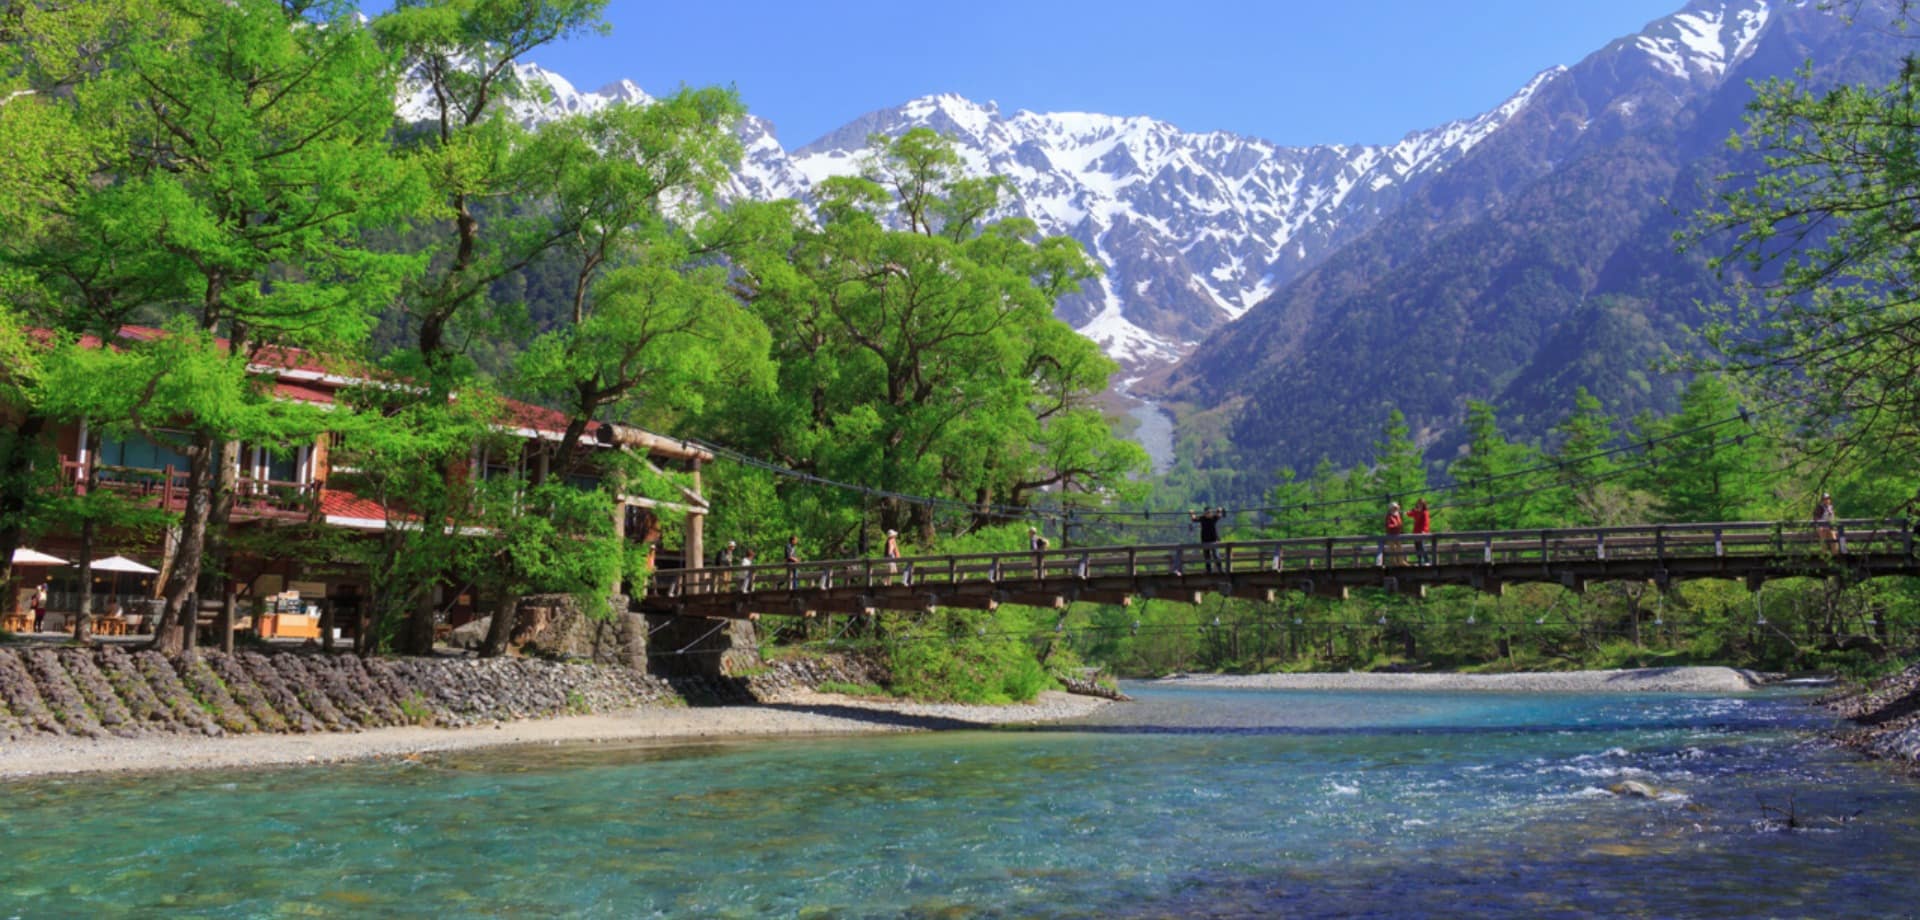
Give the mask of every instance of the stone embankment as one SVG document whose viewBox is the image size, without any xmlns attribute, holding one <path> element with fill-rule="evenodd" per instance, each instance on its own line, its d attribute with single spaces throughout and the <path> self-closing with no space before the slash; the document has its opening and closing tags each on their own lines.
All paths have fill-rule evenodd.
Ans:
<svg viewBox="0 0 1920 920">
<path fill-rule="evenodd" d="M 59 647 L 0 648 L 0 739 L 43 737 L 133 737 L 163 733 L 205 735 L 347 731 L 402 725 L 461 726 L 547 716 L 619 711 L 651 703 L 707 704 L 755 701 L 817 686 L 823 681 L 876 682 L 870 666 L 857 660 L 803 659 L 765 663 L 742 677 L 657 677 L 627 668 L 512 658 L 359 658 L 352 655 L 284 652 L 201 653 L 180 658 L 110 646 L 102 648 Z"/>
<path fill-rule="evenodd" d="M 1843 743 L 1874 756 L 1902 763 L 1910 769 L 1920 769 L 1920 663 L 1916 663 L 1898 674 L 1873 682 L 1862 689 L 1847 691 L 1825 699 L 1826 703 L 1837 712 L 1859 726 L 1842 737 Z"/>
</svg>

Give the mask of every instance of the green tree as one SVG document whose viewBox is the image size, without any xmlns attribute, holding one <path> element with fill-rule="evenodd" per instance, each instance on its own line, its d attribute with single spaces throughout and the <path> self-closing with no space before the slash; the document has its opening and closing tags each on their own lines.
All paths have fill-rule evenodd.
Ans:
<svg viewBox="0 0 1920 920">
<path fill-rule="evenodd" d="M 1764 439 L 1753 432 L 1743 418 L 1733 392 L 1718 375 L 1699 374 L 1684 389 L 1678 414 L 1660 419 L 1641 419 L 1636 426 L 1636 439 L 1648 442 L 1647 466 L 1636 474 L 1641 487 L 1654 497 L 1656 515 L 1667 522 L 1705 522 L 1746 520 L 1772 515 L 1773 456 Z"/>
<path fill-rule="evenodd" d="M 1404 501 L 1427 489 L 1427 476 L 1422 453 L 1412 438 L 1411 430 L 1403 413 L 1396 408 L 1391 410 L 1379 440 L 1373 444 L 1372 486 L 1384 505 L 1389 500 Z"/>
<path fill-rule="evenodd" d="M 709 391 L 730 388 L 762 393 L 771 385 L 767 331 L 733 296 L 721 252 L 687 231 L 739 155 L 730 125 L 743 111 L 731 91 L 689 89 L 645 106 L 613 106 L 594 114 L 547 124 L 528 146 L 526 161 L 544 165 L 538 199 L 567 233 L 556 254 L 572 270 L 571 311 L 562 323 L 538 336 L 516 360 L 513 384 L 532 399 L 561 408 L 568 415 L 568 429 L 550 451 L 551 468 L 564 472 L 590 422 L 609 414 L 622 419 L 645 407 L 663 421 L 667 412 L 697 412 Z"/>
<path fill-rule="evenodd" d="M 1560 504 L 1568 524 L 1615 525 L 1625 523 L 1632 515 L 1629 490 L 1617 475 L 1621 463 L 1610 451 L 1618 448 L 1619 435 L 1613 417 L 1605 413 L 1599 399 L 1580 386 L 1576 392 L 1574 410 L 1554 428 L 1560 446 L 1547 457 L 1553 464 L 1552 481 L 1562 488 Z"/>
<path fill-rule="evenodd" d="M 1538 469 L 1542 462 L 1537 450 L 1508 441 L 1500 430 L 1496 412 L 1490 403 L 1469 400 L 1466 428 L 1469 438 L 1466 453 L 1447 466 L 1456 488 L 1447 502 L 1447 524 L 1453 530 L 1476 531 L 1553 526 L 1557 521 L 1546 511 L 1549 498 L 1536 491 L 1546 478 Z"/>
<path fill-rule="evenodd" d="M 512 115 L 510 104 L 541 92 L 521 79 L 515 59 L 553 41 L 607 29 L 601 18 L 607 0 L 403 0 L 373 25 L 382 42 L 403 59 L 409 89 L 424 108 L 425 123 L 400 131 L 401 146 L 429 190 L 432 204 L 417 212 L 414 238 L 425 242 L 428 269 L 409 281 L 397 302 L 413 333 L 413 347 L 389 357 L 388 368 L 418 385 L 369 403 L 393 414 L 395 397 L 418 403 L 403 410 L 425 422 L 434 435 L 417 444 L 386 443 L 379 454 L 393 462 L 414 462 L 432 474 L 450 478 L 482 444 L 489 430 L 461 411 L 448 415 L 447 404 L 490 388 L 464 353 L 471 335 L 499 329 L 503 305 L 491 297 L 496 284 L 525 271 L 572 240 L 583 251 L 591 249 L 591 227 L 566 217 L 590 219 L 595 202 L 581 197 L 581 174 L 612 163 L 612 157 L 576 160 L 560 171 L 538 158 L 562 147 L 559 139 L 578 124 L 553 128 L 548 146 L 537 145 Z M 433 642 L 432 584 L 419 585 L 412 556 L 439 548 L 446 529 L 416 527 L 391 519 L 372 570 L 388 581 L 381 607 L 384 616 L 406 616 L 395 643 L 409 653 L 429 653 Z M 467 521 L 482 509 L 472 485 L 455 479 L 433 487 L 383 461 L 381 474 L 402 485 L 415 514 L 428 520 Z M 602 263 L 583 264 L 582 297 Z M 616 198 L 634 193 L 624 184 L 609 191 Z M 624 234 L 627 225 L 616 220 L 606 230 Z M 618 217 L 611 207 L 601 207 L 595 214 Z"/>
<path fill-rule="evenodd" d="M 988 505 L 1025 503 L 1042 490 L 1095 494 L 1133 491 L 1130 476 L 1147 468 L 1143 450 L 1114 436 L 1093 402 L 1117 367 L 1052 315 L 1054 304 L 1095 270 L 1078 245 L 1063 237 L 1037 238 L 1031 220 L 994 217 L 1007 190 L 1005 179 L 967 177 L 952 143 L 927 130 L 916 130 L 894 140 L 877 138 L 864 176 L 830 179 L 818 188 L 818 224 L 803 220 L 788 206 L 738 209 L 728 217 L 729 234 L 756 233 L 760 248 L 739 263 L 751 306 L 772 331 L 780 384 L 770 396 L 743 394 L 707 420 L 709 428 L 802 470 L 897 491 L 975 502 L 983 510 L 969 526 L 992 522 Z M 820 506 L 814 531 L 823 542 L 848 550 L 866 524 L 862 501 L 855 496 Z M 930 541 L 935 522 L 930 509 L 890 500 L 878 507 L 875 526 L 918 532 Z"/>
<path fill-rule="evenodd" d="M 1759 87 L 1748 111 L 1746 130 L 1730 141 L 1737 150 L 1756 152 L 1765 159 L 1765 172 L 1724 192 L 1718 205 L 1697 216 L 1692 239 L 1732 235 L 1732 254 L 1714 264 L 1742 283 L 1743 297 L 1723 307 L 1707 335 L 1729 367 L 1750 382 L 1763 402 L 1798 422 L 1798 450 L 1824 469 L 1847 462 L 1871 467 L 1875 455 L 1908 459 L 1920 451 L 1920 403 L 1912 398 L 1920 364 L 1920 236 L 1912 190 L 1920 174 L 1920 56 L 1908 56 L 1898 76 L 1885 85 L 1814 88 L 1810 68 L 1797 80 L 1773 80 Z M 1908 497 L 1909 507 L 1920 507 L 1919 494 Z"/>
<path fill-rule="evenodd" d="M 32 249 L 9 254 L 52 291 L 58 328 L 109 334 L 135 309 L 176 317 L 167 327 L 183 344 L 218 351 L 201 358 L 154 345 L 184 362 L 158 371 L 233 389 L 221 394 L 198 392 L 179 405 L 149 405 L 144 417 L 187 428 L 187 498 L 180 539 L 163 587 L 166 605 L 156 640 L 172 648 L 191 640 L 192 630 L 175 631 L 190 592 L 216 590 L 223 578 L 220 542 L 235 486 L 237 438 L 261 435 L 239 425 L 252 414 L 227 410 L 258 401 L 243 368 L 257 344 L 316 344 L 334 348 L 359 342 L 370 322 L 367 306 L 389 300 L 406 262 L 377 255 L 359 244 L 360 231 L 404 204 L 386 137 L 392 119 L 394 68 L 344 2 L 239 1 L 171 5 L 165 32 L 135 34 L 115 53 L 112 64 L 71 93 L 79 120 L 116 138 L 115 153 L 93 169 L 94 180 L 65 201 Z M 214 560 L 203 582 L 202 569 L 211 541 Z M 189 395 L 177 387 L 158 386 L 148 392 Z"/>
</svg>

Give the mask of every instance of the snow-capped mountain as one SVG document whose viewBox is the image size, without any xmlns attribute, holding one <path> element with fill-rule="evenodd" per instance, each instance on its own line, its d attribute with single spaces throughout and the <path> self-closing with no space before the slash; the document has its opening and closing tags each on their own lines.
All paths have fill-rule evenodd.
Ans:
<svg viewBox="0 0 1920 920">
<path fill-rule="evenodd" d="M 1222 132 L 1193 133 L 1156 119 L 1083 113 L 1002 112 L 997 105 L 950 95 L 929 96 L 867 115 L 797 150 L 783 147 L 769 122 L 749 115 L 738 128 L 746 152 L 730 193 L 751 199 L 807 198 L 813 185 L 828 177 L 858 172 L 868 137 L 927 126 L 955 138 L 972 169 L 1008 176 L 1019 194 L 1010 210 L 1033 218 L 1044 232 L 1077 238 L 1107 270 L 1090 288 L 1060 306 L 1061 316 L 1137 373 L 1173 363 L 1207 336 L 1287 287 L 1342 246 L 1365 235 L 1418 190 L 1517 119 L 1567 68 L 1542 71 L 1504 102 L 1483 114 L 1409 134 L 1396 144 L 1293 147 Z M 1653 72 L 1695 86 L 1715 83 L 1754 48 L 1778 0 L 1699 0 L 1605 50 L 1643 56 Z M 512 102 L 514 116 L 529 124 L 622 102 L 644 103 L 650 97 L 628 81 L 585 93 L 554 72 L 523 62 L 516 73 L 539 97 Z M 1686 89 L 1667 88 L 1600 101 L 1617 118 L 1652 118 L 1674 110 Z M 403 99 L 403 114 L 423 114 L 430 102 L 417 90 Z M 1494 202 L 1466 200 L 1451 203 L 1456 212 L 1476 213 Z M 1570 128 L 1578 134 L 1595 122 L 1589 116 Z"/>
<path fill-rule="evenodd" d="M 953 95 L 929 96 L 870 115 L 794 152 L 791 159 L 809 183 L 857 171 L 868 137 L 927 126 L 956 139 L 972 169 L 1010 178 L 1019 194 L 1012 210 L 1033 218 L 1046 233 L 1074 236 L 1106 267 L 1106 274 L 1061 308 L 1062 317 L 1131 367 L 1173 361 L 1206 333 L 1239 316 L 1373 223 L 1422 178 L 1443 169 L 1520 110 L 1534 91 L 1558 71 L 1547 71 L 1493 112 L 1408 136 L 1393 146 L 1288 147 L 1224 132 L 1192 133 L 1152 118 L 1080 113 L 1013 113 Z"/>
<path fill-rule="evenodd" d="M 1734 292 L 1709 262 L 1731 241 L 1714 235 L 1681 252 L 1673 241 L 1729 187 L 1717 177 L 1766 172 L 1760 153 L 1725 143 L 1740 130 L 1756 84 L 1783 77 L 1817 90 L 1844 82 L 1883 85 L 1897 73 L 1911 45 L 1884 26 L 1897 14 L 1890 0 L 1864 0 L 1854 26 L 1815 3 L 1756 0 L 1698 0 L 1679 12 L 1602 48 L 1540 85 L 1522 108 L 1465 154 L 1408 195 L 1372 229 L 1197 346 L 1173 368 L 1137 383 L 1135 393 L 1222 416 L 1217 429 L 1233 454 L 1223 462 L 1249 470 L 1365 462 L 1380 422 L 1396 409 L 1435 458 L 1455 454 L 1470 399 L 1493 404 L 1518 438 L 1544 438 L 1584 387 L 1618 418 L 1671 409 L 1681 378 L 1659 370 L 1675 353 L 1699 346 L 1695 329 L 1710 317 L 1698 305 L 1729 302 Z"/>
</svg>

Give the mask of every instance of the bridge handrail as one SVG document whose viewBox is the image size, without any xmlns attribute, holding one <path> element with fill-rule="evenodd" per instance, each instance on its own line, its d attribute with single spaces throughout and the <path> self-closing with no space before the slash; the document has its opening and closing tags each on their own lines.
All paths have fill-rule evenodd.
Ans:
<svg viewBox="0 0 1920 920">
<path fill-rule="evenodd" d="M 979 576 L 996 583 L 1008 575 L 1079 578 L 1118 574 L 1112 569 L 1124 563 L 1126 575 L 1184 573 L 1190 568 L 1227 574 L 1281 568 L 1291 561 L 1297 568 L 1376 565 L 1404 565 L 1408 550 L 1423 547 L 1433 562 L 1445 551 L 1453 564 L 1471 562 L 1477 548 L 1483 563 L 1525 561 L 1536 547 L 1540 561 L 1551 562 L 1554 553 L 1594 552 L 1593 558 L 1608 559 L 1608 550 L 1625 551 L 1625 558 L 1646 558 L 1645 549 L 1653 546 L 1656 558 L 1703 555 L 1696 548 L 1712 545 L 1714 556 L 1755 555 L 1744 550 L 1759 543 L 1770 553 L 1829 541 L 1839 551 L 1893 537 L 1901 542 L 1905 554 L 1914 552 L 1913 530 L 1908 520 L 1857 518 L 1836 521 L 1832 541 L 1820 534 L 1812 521 L 1740 521 L 1482 531 L 1450 531 L 1419 535 L 1351 535 L 1195 543 L 1115 545 L 908 557 L 896 559 L 861 557 L 741 566 L 658 570 L 647 592 L 652 595 L 740 594 L 854 586 L 873 587 L 890 583 L 948 585 Z"/>
</svg>

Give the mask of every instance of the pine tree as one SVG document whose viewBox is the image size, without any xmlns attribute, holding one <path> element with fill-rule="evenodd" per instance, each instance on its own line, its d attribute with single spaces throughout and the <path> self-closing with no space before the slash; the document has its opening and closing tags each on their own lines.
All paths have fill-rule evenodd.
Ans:
<svg viewBox="0 0 1920 920">
<path fill-rule="evenodd" d="M 1775 464 L 1766 443 L 1750 428 L 1730 387 L 1716 374 L 1699 374 L 1684 389 L 1678 414 L 1658 420 L 1641 420 L 1635 437 L 1652 444 L 1647 453 L 1648 466 L 1637 474 L 1638 484 L 1654 497 L 1656 514 L 1666 522 L 1736 521 L 1771 516 L 1775 511 L 1770 493 Z"/>
</svg>

